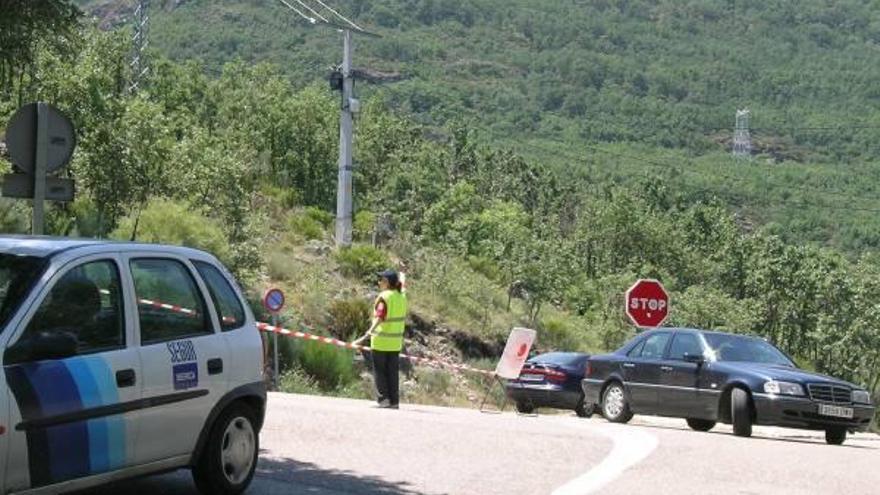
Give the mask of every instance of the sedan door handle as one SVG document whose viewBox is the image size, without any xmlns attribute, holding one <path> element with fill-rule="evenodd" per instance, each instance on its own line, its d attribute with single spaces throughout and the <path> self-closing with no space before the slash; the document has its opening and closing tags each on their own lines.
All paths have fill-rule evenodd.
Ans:
<svg viewBox="0 0 880 495">
<path fill-rule="evenodd" d="M 660 369 L 665 372 L 669 372 L 673 371 L 673 367 L 669 366 L 661 366 Z"/>
<path fill-rule="evenodd" d="M 214 358 L 209 360 L 207 364 L 208 374 L 213 375 L 221 374 L 223 371 L 223 363 L 222 359 L 218 358 Z"/>
<path fill-rule="evenodd" d="M 633 363 L 623 363 L 623 367 L 628 368 L 634 368 L 637 366 Z"/>
<path fill-rule="evenodd" d="M 132 369 L 126 369 L 115 372 L 117 387 L 119 388 L 133 387 L 136 383 L 136 372 Z"/>
</svg>

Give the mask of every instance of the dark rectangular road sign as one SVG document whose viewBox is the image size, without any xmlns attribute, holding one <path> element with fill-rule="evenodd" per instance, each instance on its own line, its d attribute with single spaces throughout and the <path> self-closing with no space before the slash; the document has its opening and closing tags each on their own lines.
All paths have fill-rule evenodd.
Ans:
<svg viewBox="0 0 880 495">
<path fill-rule="evenodd" d="M 33 198 L 34 194 L 34 177 L 24 174 L 7 174 L 3 176 L 2 193 L 3 197 L 18 198 Z M 72 201 L 74 197 L 75 189 L 74 181 L 70 179 L 51 177 L 46 177 L 45 199 L 49 201 L 59 201 L 63 202 Z"/>
</svg>

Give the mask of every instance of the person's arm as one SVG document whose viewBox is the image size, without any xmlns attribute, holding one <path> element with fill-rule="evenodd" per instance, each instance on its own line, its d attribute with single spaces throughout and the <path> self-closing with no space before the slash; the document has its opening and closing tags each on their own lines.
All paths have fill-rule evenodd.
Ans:
<svg viewBox="0 0 880 495">
<path fill-rule="evenodd" d="M 375 330 L 381 322 L 382 323 L 387 318 L 387 306 L 383 300 L 380 300 L 377 304 L 374 311 L 374 316 L 372 320 L 372 323 L 365 335 L 354 341 L 355 344 L 359 344 L 371 336 L 375 334 Z"/>
</svg>

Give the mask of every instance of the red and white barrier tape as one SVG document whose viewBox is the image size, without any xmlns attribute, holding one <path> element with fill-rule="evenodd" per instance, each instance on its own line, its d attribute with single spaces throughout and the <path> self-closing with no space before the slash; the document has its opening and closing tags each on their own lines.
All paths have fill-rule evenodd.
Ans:
<svg viewBox="0 0 880 495">
<path fill-rule="evenodd" d="M 257 324 L 258 330 L 267 333 L 275 333 L 290 337 L 318 342 L 342 348 L 363 351 L 372 350 L 368 347 L 346 342 L 335 338 L 321 336 L 305 332 L 287 329 L 259 322 Z M 481 369 L 434 359 L 432 359 L 401 353 L 400 357 L 420 364 L 477 373 L 489 376 L 496 375 L 493 371 Z"/>
<path fill-rule="evenodd" d="M 361 351 L 370 351 L 369 347 L 346 342 L 334 338 L 321 336 L 311 333 L 286 329 L 258 321 L 256 325 L 258 330 L 267 333 L 276 333 L 280 335 L 313 341 L 342 348 Z M 472 372 L 490 376 L 496 375 L 493 371 L 486 370 L 448 362 L 400 353 L 400 357 L 423 365 L 434 366 L 468 372 Z M 139 304 L 182 314 L 193 317 L 198 317 L 198 312 L 188 308 L 147 299 L 138 299 Z M 235 323 L 237 319 L 230 317 L 222 317 L 223 323 Z M 104 294 L 109 294 L 108 290 L 100 290 Z M 303 324 L 304 328 L 312 329 Z"/>
</svg>

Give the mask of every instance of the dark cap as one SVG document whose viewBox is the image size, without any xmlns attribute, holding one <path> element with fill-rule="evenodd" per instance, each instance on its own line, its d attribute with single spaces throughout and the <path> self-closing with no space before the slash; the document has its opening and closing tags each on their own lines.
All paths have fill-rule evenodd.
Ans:
<svg viewBox="0 0 880 495">
<path fill-rule="evenodd" d="M 399 279 L 399 275 L 395 270 L 389 269 L 385 270 L 377 273 L 378 276 L 387 280 L 391 286 L 397 286 Z"/>
</svg>

